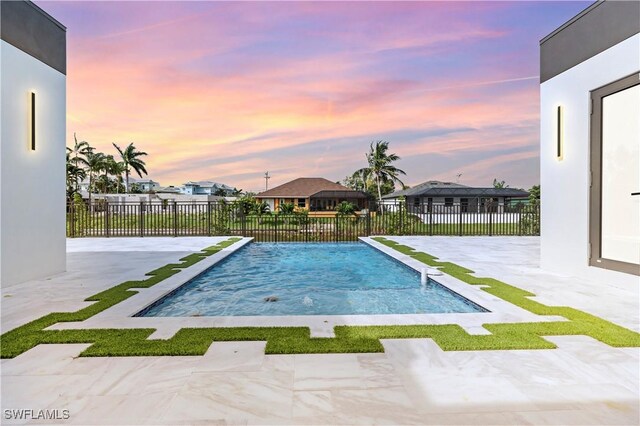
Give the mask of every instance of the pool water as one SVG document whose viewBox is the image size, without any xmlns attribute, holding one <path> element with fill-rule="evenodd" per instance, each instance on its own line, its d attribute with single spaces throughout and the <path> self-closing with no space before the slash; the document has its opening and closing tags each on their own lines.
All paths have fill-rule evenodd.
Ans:
<svg viewBox="0 0 640 426">
<path fill-rule="evenodd" d="M 188 316 L 249 316 L 395 314 L 485 312 L 482 308 L 430 279 L 424 287 L 420 281 L 420 274 L 378 250 L 363 243 L 250 243 L 141 312 L 137 316 L 183 317 Z"/>
</svg>

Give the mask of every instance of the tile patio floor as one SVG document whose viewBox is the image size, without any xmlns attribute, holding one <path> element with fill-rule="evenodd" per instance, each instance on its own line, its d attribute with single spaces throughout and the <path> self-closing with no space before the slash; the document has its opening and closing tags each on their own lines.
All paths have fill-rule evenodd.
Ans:
<svg viewBox="0 0 640 426">
<path fill-rule="evenodd" d="M 640 424 L 640 350 L 636 348 L 612 348 L 585 336 L 548 337 L 560 347 L 554 350 L 514 351 L 444 352 L 429 339 L 384 340 L 385 354 L 294 355 L 264 355 L 264 342 L 215 343 L 203 357 L 76 358 L 87 345 L 41 345 L 16 358 L 1 361 L 2 424 L 25 423 L 6 419 L 5 409 L 69 409 L 70 419 L 53 424 L 536 424 Z M 2 288 L 1 321 L 3 332 L 52 311 L 75 310 L 87 305 L 83 298 L 128 279 L 140 279 L 145 272 L 176 260 L 191 252 L 218 242 L 220 238 L 149 238 L 145 239 L 81 239 L 68 241 L 68 271 L 52 278 Z M 539 242 L 538 238 L 392 237 L 405 244 L 538 294 L 541 302 L 578 308 L 636 330 L 640 328 L 639 287 L 627 288 L 544 273 L 537 268 Z"/>
</svg>

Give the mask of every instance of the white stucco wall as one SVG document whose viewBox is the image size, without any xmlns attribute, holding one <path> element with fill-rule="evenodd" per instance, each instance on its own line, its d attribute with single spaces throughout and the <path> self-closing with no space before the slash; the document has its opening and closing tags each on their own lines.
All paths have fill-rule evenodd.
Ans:
<svg viewBox="0 0 640 426">
<path fill-rule="evenodd" d="M 590 133 L 590 91 L 629 75 L 640 70 L 640 35 L 636 35 L 587 60 L 541 84 L 541 153 L 541 264 L 542 268 L 570 275 L 596 279 L 609 283 L 638 284 L 638 276 L 588 266 L 589 250 L 589 227 Z M 556 108 L 559 104 L 564 107 L 564 155 L 560 162 L 556 157 Z"/>
<path fill-rule="evenodd" d="M 66 76 L 4 41 L 0 41 L 1 117 L 0 170 L 0 282 L 4 286 L 50 275 L 64 271 L 66 255 L 65 226 L 65 137 L 66 115 Z M 29 150 L 30 91 L 36 92 L 36 151 Z"/>
</svg>

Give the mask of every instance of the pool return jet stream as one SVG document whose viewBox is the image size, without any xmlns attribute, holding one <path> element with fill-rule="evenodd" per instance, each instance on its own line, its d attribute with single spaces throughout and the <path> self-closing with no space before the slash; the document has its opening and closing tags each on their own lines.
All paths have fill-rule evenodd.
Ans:
<svg viewBox="0 0 640 426">
<path fill-rule="evenodd" d="M 421 271 L 421 287 L 425 287 L 428 281 L 429 276 L 431 275 L 435 276 L 436 275 L 442 275 L 442 272 L 437 269 L 431 268 L 422 268 Z"/>
</svg>

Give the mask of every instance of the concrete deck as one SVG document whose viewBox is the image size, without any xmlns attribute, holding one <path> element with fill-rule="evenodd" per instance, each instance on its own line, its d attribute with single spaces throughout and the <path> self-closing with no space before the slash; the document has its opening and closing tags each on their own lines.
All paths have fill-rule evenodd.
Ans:
<svg viewBox="0 0 640 426">
<path fill-rule="evenodd" d="M 383 341 L 385 354 L 303 355 L 264 355 L 264 342 L 214 343 L 203 357 L 76 358 L 87 345 L 41 345 L 14 359 L 0 361 L 2 424 L 21 424 L 29 421 L 8 418 L 6 410 L 31 409 L 69 410 L 69 419 L 34 423 L 77 424 L 493 424 L 638 424 L 640 420 L 640 350 L 636 348 L 612 348 L 585 336 L 548 337 L 560 347 L 554 350 L 512 351 L 444 352 L 429 339 Z M 146 272 L 222 240 L 218 238 L 69 239 L 67 272 L 51 278 L 2 288 L 1 323 L 3 332 L 52 311 L 75 310 L 87 305 L 83 298 L 126 280 L 142 279 Z M 480 275 L 494 277 L 537 294 L 537 300 L 547 304 L 572 306 L 636 330 L 640 329 L 639 287 L 625 288 L 546 273 L 537 268 L 539 239 L 528 237 L 391 237 L 395 240 L 474 270 Z"/>
</svg>

